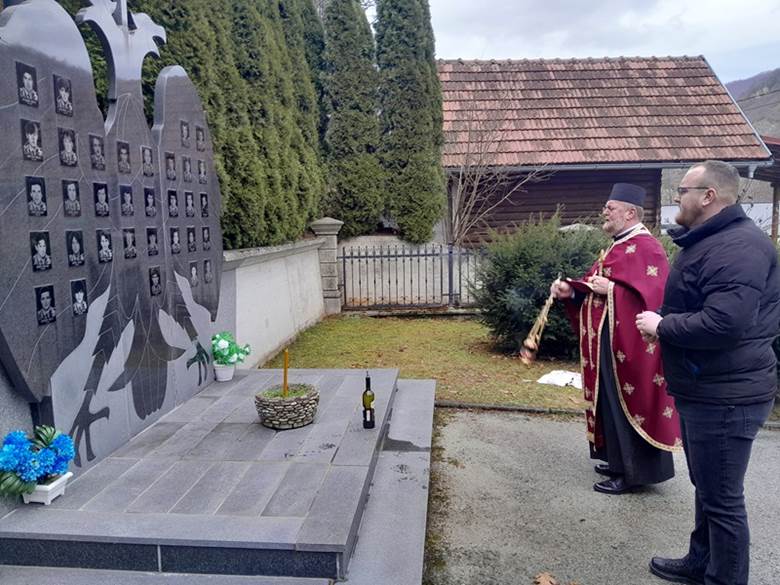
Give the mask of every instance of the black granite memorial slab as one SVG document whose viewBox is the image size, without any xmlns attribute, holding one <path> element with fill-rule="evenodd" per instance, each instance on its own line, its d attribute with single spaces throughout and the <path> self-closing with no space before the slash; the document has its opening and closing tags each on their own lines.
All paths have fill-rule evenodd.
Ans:
<svg viewBox="0 0 780 585">
<path fill-rule="evenodd" d="M 207 344 L 217 314 L 222 255 L 219 219 L 220 193 L 213 172 L 213 151 L 202 105 L 193 85 L 181 67 L 167 67 L 159 74 L 155 89 L 154 132 L 146 119 L 140 77 L 145 58 L 156 55 L 166 33 L 145 14 L 130 14 L 126 0 L 86 0 L 75 22 L 55 0 L 17 0 L 5 3 L 0 22 L 0 104 L 0 149 L 0 210 L 5 267 L 0 273 L 0 359 L 14 386 L 37 410 L 40 419 L 71 434 L 78 448 L 77 466 L 97 461 L 195 392 L 209 378 Z M 167 192 L 184 193 L 184 169 L 177 173 L 176 163 L 188 157 L 191 176 L 195 157 L 199 162 L 198 172 L 208 179 L 202 189 L 214 213 L 198 214 L 196 196 L 190 197 L 188 226 L 176 224 L 185 212 L 172 216 L 168 211 Z M 88 24 L 100 39 L 109 69 L 108 113 L 105 120 L 98 106 L 92 67 L 78 24 Z M 210 230 L 210 246 L 174 257 L 168 236 L 173 227 L 181 234 L 189 227 Z M 189 347 L 170 346 L 167 339 L 190 339 Z M 206 283 L 204 262 L 208 260 L 210 280 Z M 193 288 L 192 262 L 199 283 Z"/>
</svg>

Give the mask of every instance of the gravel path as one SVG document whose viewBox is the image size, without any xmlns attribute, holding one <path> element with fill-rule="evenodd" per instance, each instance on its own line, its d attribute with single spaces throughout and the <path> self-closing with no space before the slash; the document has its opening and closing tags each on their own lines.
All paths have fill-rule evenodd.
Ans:
<svg viewBox="0 0 780 585">
<path fill-rule="evenodd" d="M 439 430 L 437 457 L 432 470 L 438 482 L 433 488 L 431 528 L 440 537 L 432 539 L 433 558 L 439 557 L 442 562 L 428 562 L 425 581 L 430 585 L 531 585 L 536 574 L 549 570 L 562 585 L 661 585 L 665 582 L 651 575 L 646 567 L 652 555 L 677 556 L 684 554 L 693 520 L 693 489 L 689 482 L 683 454 L 675 457 L 676 478 L 633 495 L 607 496 L 592 491 L 592 484 L 599 479 L 588 456 L 583 422 L 554 420 L 514 413 L 459 411 L 440 418 L 445 424 Z M 751 553 L 751 585 L 776 585 L 780 576 L 780 432 L 763 430 L 755 442 L 746 487 L 753 542 Z"/>
</svg>

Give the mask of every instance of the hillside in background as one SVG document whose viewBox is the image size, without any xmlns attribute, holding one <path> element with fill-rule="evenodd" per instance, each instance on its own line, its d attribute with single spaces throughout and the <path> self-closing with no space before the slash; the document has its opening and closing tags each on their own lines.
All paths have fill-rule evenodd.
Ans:
<svg viewBox="0 0 780 585">
<path fill-rule="evenodd" d="M 780 68 L 774 70 L 761 73 L 748 79 L 731 82 L 725 85 L 729 90 L 753 125 L 760 134 L 778 137 L 780 133 Z"/>
</svg>

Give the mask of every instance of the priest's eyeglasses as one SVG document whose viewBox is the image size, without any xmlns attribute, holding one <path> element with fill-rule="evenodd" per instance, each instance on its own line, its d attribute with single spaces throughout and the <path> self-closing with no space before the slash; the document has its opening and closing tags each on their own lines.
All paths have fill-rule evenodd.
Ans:
<svg viewBox="0 0 780 585">
<path fill-rule="evenodd" d="M 694 190 L 707 190 L 713 188 L 711 187 L 678 187 L 676 190 L 678 194 L 678 195 L 682 196 L 683 195 L 689 191 Z"/>
</svg>

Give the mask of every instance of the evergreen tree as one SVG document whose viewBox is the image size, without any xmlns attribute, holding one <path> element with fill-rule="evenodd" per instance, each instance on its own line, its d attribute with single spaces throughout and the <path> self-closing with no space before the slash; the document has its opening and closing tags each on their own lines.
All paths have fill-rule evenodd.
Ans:
<svg viewBox="0 0 780 585">
<path fill-rule="evenodd" d="M 426 241 L 431 237 L 433 225 L 441 218 L 444 201 L 444 178 L 441 163 L 442 127 L 442 100 L 434 61 L 434 43 L 427 0 L 378 0 L 376 29 L 377 59 L 380 75 L 380 112 L 381 128 L 380 155 L 386 176 L 386 206 L 389 213 L 397 222 L 404 238 L 417 243 Z"/>
<path fill-rule="evenodd" d="M 374 50 L 372 34 L 364 12 L 357 0 L 330 0 L 326 8 L 325 23 L 326 44 L 325 61 L 325 86 L 330 115 L 330 119 L 326 134 L 326 157 L 329 180 L 329 188 L 325 205 L 325 213 L 345 222 L 341 234 L 346 237 L 373 232 L 377 225 L 382 211 L 382 171 L 376 152 L 379 136 L 377 113 L 377 75 L 374 65 Z"/>
<path fill-rule="evenodd" d="M 306 59 L 310 70 L 320 112 L 319 128 L 321 148 L 327 122 L 327 115 L 325 104 L 323 78 L 324 60 L 324 33 L 323 24 L 317 12 L 314 1 L 302 0 L 302 13 Z"/>
</svg>

